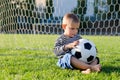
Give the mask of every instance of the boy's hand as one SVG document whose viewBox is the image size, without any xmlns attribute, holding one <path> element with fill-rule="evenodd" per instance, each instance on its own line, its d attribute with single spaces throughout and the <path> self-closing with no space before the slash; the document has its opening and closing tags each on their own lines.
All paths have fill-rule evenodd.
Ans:
<svg viewBox="0 0 120 80">
<path fill-rule="evenodd" d="M 64 46 L 64 50 L 75 48 L 75 46 L 79 44 L 79 43 L 78 39 L 77 41 L 75 41 Z"/>
</svg>

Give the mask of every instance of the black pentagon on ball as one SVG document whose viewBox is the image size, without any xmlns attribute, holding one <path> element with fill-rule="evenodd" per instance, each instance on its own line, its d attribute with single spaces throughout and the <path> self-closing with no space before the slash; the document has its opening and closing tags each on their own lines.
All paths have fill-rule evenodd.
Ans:
<svg viewBox="0 0 120 80">
<path fill-rule="evenodd" d="M 81 57 L 81 52 L 76 51 L 75 54 L 76 59 L 77 58 L 81 58 L 82 56 Z"/>
<path fill-rule="evenodd" d="M 84 46 L 84 48 L 90 50 L 92 46 L 90 43 L 85 43 Z"/>
<path fill-rule="evenodd" d="M 92 61 L 94 58 L 94 56 L 90 55 L 87 59 L 88 62 Z"/>
</svg>

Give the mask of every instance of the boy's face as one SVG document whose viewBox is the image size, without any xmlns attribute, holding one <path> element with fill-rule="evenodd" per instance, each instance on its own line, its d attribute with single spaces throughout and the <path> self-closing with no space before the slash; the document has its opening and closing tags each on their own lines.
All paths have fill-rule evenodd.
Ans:
<svg viewBox="0 0 120 80">
<path fill-rule="evenodd" d="M 68 25 L 66 25 L 66 27 L 64 29 L 64 34 L 69 37 L 74 37 L 78 32 L 79 27 L 79 23 L 73 23 L 75 22 L 72 23 Z"/>
</svg>

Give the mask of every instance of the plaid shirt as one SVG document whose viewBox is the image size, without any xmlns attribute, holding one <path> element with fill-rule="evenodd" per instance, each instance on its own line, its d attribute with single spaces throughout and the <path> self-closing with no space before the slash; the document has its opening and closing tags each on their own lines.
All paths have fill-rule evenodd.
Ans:
<svg viewBox="0 0 120 80">
<path fill-rule="evenodd" d="M 63 34 L 56 40 L 54 48 L 54 54 L 55 52 L 56 56 L 60 56 L 59 57 L 64 55 L 66 53 L 71 53 L 71 50 L 69 49 L 65 51 L 62 49 L 64 49 L 64 45 L 69 44 L 67 43 L 72 43 L 74 41 L 81 39 L 82 37 L 78 35 L 75 35 L 75 36 L 71 38 L 66 36 Z"/>
</svg>

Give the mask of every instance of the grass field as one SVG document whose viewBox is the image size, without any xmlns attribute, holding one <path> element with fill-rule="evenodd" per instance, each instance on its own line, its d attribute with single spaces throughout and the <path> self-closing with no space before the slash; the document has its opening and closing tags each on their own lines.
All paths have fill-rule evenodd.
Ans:
<svg viewBox="0 0 120 80">
<path fill-rule="evenodd" d="M 99 73 L 92 73 L 87 75 L 83 74 L 78 70 L 67 70 L 69 69 L 64 70 L 56 66 L 57 59 L 54 54 L 53 51 L 54 42 L 58 36 L 58 35 L 20 35 L 15 34 L 17 35 L 10 34 L 12 35 L 4 34 L 0 34 L 0 80 L 120 80 L 120 37 L 118 36 L 83 36 L 81 37 L 86 38 L 91 40 L 96 44 L 98 51 L 98 55 L 100 58 L 102 67 L 102 71 Z"/>
</svg>

